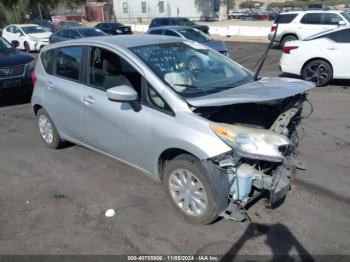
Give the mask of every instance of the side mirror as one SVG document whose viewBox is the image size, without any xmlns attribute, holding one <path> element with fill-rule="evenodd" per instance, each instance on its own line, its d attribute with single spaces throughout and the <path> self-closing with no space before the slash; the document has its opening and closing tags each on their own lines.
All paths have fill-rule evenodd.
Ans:
<svg viewBox="0 0 350 262">
<path fill-rule="evenodd" d="M 343 20 L 338 22 L 338 26 L 345 26 L 346 24 Z"/>
<path fill-rule="evenodd" d="M 11 40 L 11 44 L 13 48 L 17 48 L 19 46 L 19 42 L 17 40 L 13 40 L 12 42 Z"/>
<path fill-rule="evenodd" d="M 108 89 L 107 92 L 107 96 L 109 100 L 119 102 L 125 102 L 129 103 L 132 108 L 135 112 L 139 112 L 141 109 L 141 104 L 137 101 L 138 95 L 136 91 L 132 88 L 126 85 L 121 85 Z"/>
<path fill-rule="evenodd" d="M 113 87 L 107 90 L 107 95 L 108 99 L 112 101 L 125 102 L 132 102 L 137 100 L 138 96 L 137 92 L 132 88 L 126 85 L 121 85 L 119 86 Z"/>
</svg>

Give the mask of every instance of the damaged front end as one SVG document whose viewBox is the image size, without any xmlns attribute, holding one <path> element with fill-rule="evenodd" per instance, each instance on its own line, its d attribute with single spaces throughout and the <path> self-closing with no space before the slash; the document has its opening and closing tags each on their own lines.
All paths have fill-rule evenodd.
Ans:
<svg viewBox="0 0 350 262">
<path fill-rule="evenodd" d="M 266 101 L 234 104 L 228 105 L 193 108 L 193 112 L 211 121 L 211 128 L 216 134 L 220 138 L 233 149 L 230 153 L 211 159 L 229 178 L 230 187 L 228 208 L 221 215 L 226 218 L 237 221 L 241 221 L 248 217 L 246 211 L 247 207 L 261 196 L 266 196 L 268 206 L 272 206 L 284 199 L 291 186 L 291 181 L 297 168 L 304 169 L 303 163 L 295 158 L 298 154 L 299 136 L 298 130 L 303 117 L 302 113 L 304 104 L 307 99 L 306 93 L 302 93 L 290 97 Z"/>
</svg>

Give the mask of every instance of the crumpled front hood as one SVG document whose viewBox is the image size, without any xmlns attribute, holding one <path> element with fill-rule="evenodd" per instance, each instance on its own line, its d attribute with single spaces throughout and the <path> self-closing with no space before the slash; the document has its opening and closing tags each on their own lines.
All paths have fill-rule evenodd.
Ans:
<svg viewBox="0 0 350 262">
<path fill-rule="evenodd" d="M 252 103 L 259 103 L 282 99 L 300 94 L 310 90 L 316 86 L 312 83 L 296 79 L 275 77 L 273 78 L 263 78 L 259 81 L 251 82 L 220 92 L 200 97 L 186 99 L 189 105 L 196 107 L 213 106 L 221 106 L 233 104 Z"/>
</svg>

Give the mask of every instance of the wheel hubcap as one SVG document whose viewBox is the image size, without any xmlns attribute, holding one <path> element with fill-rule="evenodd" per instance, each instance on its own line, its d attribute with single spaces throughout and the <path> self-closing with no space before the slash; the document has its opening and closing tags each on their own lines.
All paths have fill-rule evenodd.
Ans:
<svg viewBox="0 0 350 262">
<path fill-rule="evenodd" d="M 39 128 L 41 135 L 43 139 L 46 143 L 51 144 L 53 141 L 53 131 L 51 123 L 49 119 L 44 115 L 40 115 L 39 118 Z"/>
<path fill-rule="evenodd" d="M 316 63 L 309 65 L 306 69 L 305 76 L 305 80 L 307 80 L 313 82 L 317 85 L 321 84 L 326 80 L 328 79 L 329 75 L 328 69 L 327 68 L 324 64 L 320 63 Z"/>
<path fill-rule="evenodd" d="M 172 172 L 170 176 L 168 184 L 171 195 L 174 201 L 183 212 L 189 215 L 194 216 L 199 216 L 203 214 L 206 210 L 208 206 L 207 194 L 202 184 L 198 178 L 194 174 L 187 170 L 181 169 L 177 169 Z"/>
</svg>

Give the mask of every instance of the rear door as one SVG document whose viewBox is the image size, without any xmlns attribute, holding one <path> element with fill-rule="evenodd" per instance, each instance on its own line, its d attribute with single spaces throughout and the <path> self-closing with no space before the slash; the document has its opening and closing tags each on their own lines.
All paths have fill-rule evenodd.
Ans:
<svg viewBox="0 0 350 262">
<path fill-rule="evenodd" d="M 84 86 L 81 81 L 83 76 L 83 67 L 82 60 L 84 52 L 84 47 L 80 46 L 73 46 L 69 47 L 57 48 L 56 55 L 53 65 L 52 75 L 47 75 L 47 77 L 43 78 L 43 83 L 45 92 L 44 99 L 45 103 L 44 106 L 52 118 L 61 135 L 77 141 L 84 141 L 84 131 L 81 126 L 80 110 L 81 100 L 81 95 L 84 89 Z"/>
</svg>

